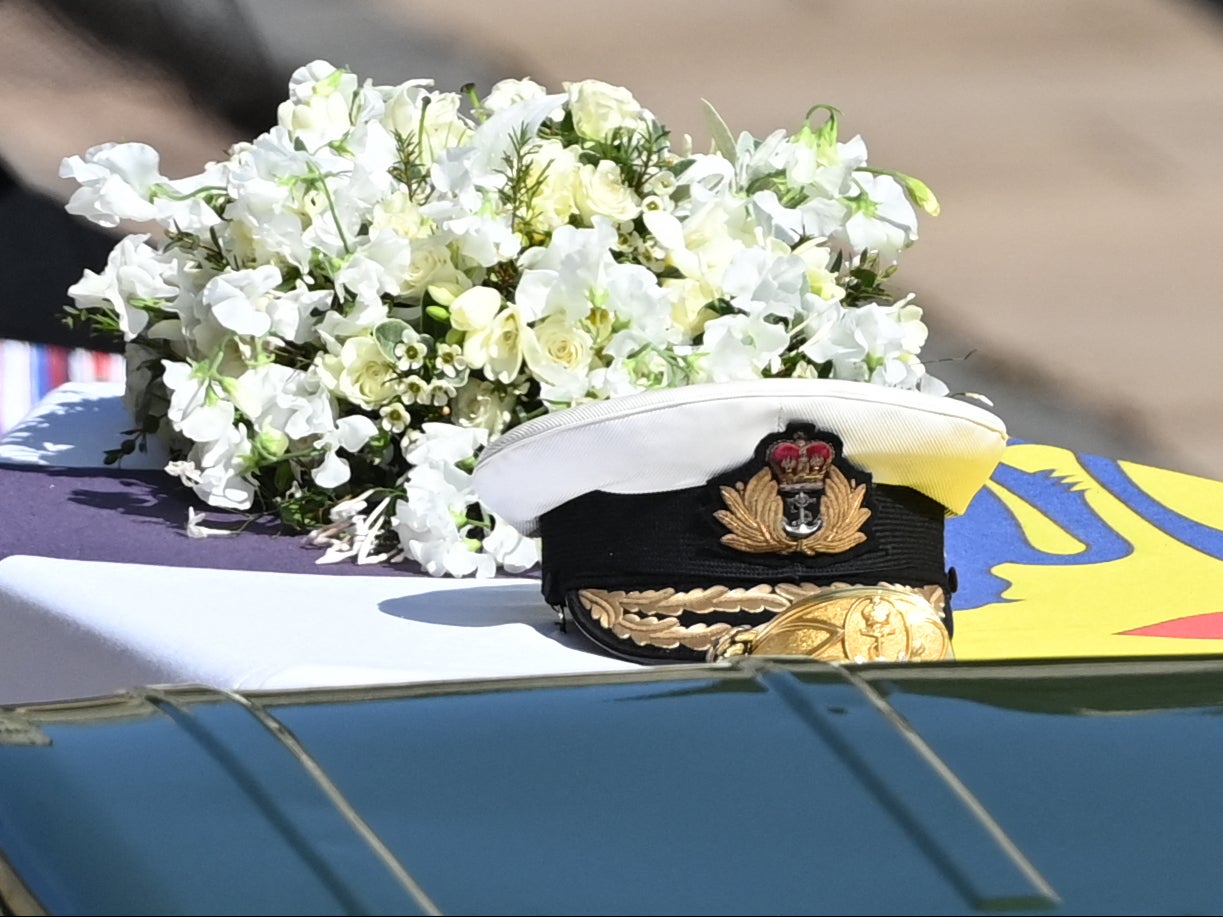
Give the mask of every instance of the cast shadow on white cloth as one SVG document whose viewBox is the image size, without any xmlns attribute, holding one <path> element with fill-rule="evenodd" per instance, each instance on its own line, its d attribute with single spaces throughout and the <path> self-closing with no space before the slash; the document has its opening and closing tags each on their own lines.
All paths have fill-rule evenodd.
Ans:
<svg viewBox="0 0 1223 917">
<path fill-rule="evenodd" d="M 100 382 L 80 383 L 70 382 L 53 390 L 21 420 L 6 432 L 0 442 L 0 462 L 62 467 L 101 467 L 106 451 L 118 448 L 124 439 L 123 432 L 131 428 L 133 421 L 123 404 L 123 384 Z M 169 459 L 164 446 L 154 438 L 150 438 L 148 452 L 134 453 L 124 458 L 122 468 L 129 469 L 161 469 Z"/>
<path fill-rule="evenodd" d="M 414 576 L 326 576 L 88 561 L 14 555 L 0 560 L 0 642 L 7 662 L 0 670 L 0 704 L 60 700 L 112 693 L 143 684 L 190 683 L 243 690 L 362 685 L 621 670 L 638 666 L 593 651 L 574 630 L 564 633 L 540 595 L 537 579 L 445 580 Z"/>
</svg>

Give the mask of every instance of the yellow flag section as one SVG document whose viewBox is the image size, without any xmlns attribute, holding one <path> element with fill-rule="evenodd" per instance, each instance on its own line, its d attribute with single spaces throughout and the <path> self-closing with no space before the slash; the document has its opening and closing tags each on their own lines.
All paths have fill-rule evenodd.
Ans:
<svg viewBox="0 0 1223 917">
<path fill-rule="evenodd" d="M 1223 483 L 1144 465 L 1076 453 L 1056 447 L 1026 443 L 1009 446 L 995 474 L 963 516 L 949 521 L 947 551 L 961 584 L 954 598 L 954 652 L 958 659 L 982 659 L 1223 653 Z"/>
</svg>

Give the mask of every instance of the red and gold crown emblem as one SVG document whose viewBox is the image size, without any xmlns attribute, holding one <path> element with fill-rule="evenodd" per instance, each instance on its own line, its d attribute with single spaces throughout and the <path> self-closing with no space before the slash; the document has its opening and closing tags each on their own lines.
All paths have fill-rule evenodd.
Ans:
<svg viewBox="0 0 1223 917">
<path fill-rule="evenodd" d="M 772 470 L 779 487 L 783 491 L 821 488 L 835 455 L 833 448 L 829 443 L 819 440 L 810 440 L 799 430 L 791 439 L 779 440 L 770 446 L 766 455 L 766 461 Z"/>
<path fill-rule="evenodd" d="M 840 439 L 822 434 L 809 424 L 806 431 L 793 425 L 781 434 L 774 434 L 760 444 L 755 461 L 765 464 L 747 481 L 719 487 L 725 507 L 713 514 L 730 531 L 720 539 L 723 545 L 750 553 L 777 553 L 830 554 L 844 552 L 868 539 L 862 529 L 872 512 L 865 503 L 870 476 L 846 463 L 846 469 L 864 482 L 846 477 L 846 471 L 837 465 Z M 749 473 L 750 463 L 740 473 Z"/>
</svg>

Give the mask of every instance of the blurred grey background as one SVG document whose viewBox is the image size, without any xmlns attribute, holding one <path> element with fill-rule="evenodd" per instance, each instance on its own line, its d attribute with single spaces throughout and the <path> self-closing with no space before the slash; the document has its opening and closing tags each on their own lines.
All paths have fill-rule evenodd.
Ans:
<svg viewBox="0 0 1223 917">
<path fill-rule="evenodd" d="M 73 184 L 57 177 L 60 160 L 104 141 L 143 140 L 160 150 L 165 175 L 186 176 L 271 124 L 293 68 L 320 57 L 382 83 L 432 76 L 444 90 L 526 75 L 557 89 L 563 81 L 594 78 L 625 85 L 673 131 L 707 145 L 699 100 L 710 99 L 733 130 L 797 129 L 810 105 L 827 102 L 841 109 L 843 135 L 862 134 L 874 164 L 922 177 L 940 197 L 942 215 L 922 222 L 922 240 L 903 258 L 895 287 L 917 293 L 932 333 L 924 357 L 953 390 L 986 393 L 1016 437 L 1223 479 L 1223 311 L 1218 290 L 1223 234 L 1223 9 L 1208 0 L 930 0 L 905 4 L 887 0 L 623 0 L 615 4 L 562 0 L 346 0 L 0 0 L 0 168 L 0 245 L 30 255 L 0 261 L 0 335 L 38 337 L 83 265 L 104 261 L 107 244 L 61 214 Z"/>
</svg>

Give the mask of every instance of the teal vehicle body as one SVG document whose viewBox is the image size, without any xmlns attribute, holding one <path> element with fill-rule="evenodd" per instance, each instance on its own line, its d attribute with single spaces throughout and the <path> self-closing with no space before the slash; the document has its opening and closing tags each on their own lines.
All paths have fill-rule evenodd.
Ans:
<svg viewBox="0 0 1223 917">
<path fill-rule="evenodd" d="M 1223 784 L 1216 771 L 1223 740 L 1223 657 L 1018 662 L 830 665 L 789 657 L 752 657 L 711 665 L 662 665 L 629 672 L 363 688 L 237 694 L 190 686 L 155 688 L 78 702 L 34 705 L 0 710 L 0 883 L 5 913 L 98 914 L 266 914 L 1143 913 L 1223 913 Z"/>
</svg>

